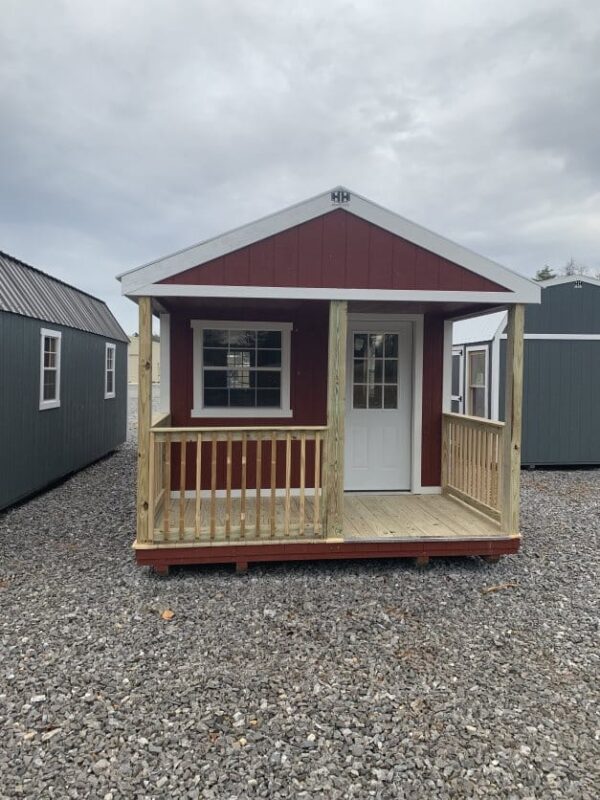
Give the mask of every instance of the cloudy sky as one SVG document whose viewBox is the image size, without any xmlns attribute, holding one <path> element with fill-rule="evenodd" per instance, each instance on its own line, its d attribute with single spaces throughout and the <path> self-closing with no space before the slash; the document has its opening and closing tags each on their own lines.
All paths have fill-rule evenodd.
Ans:
<svg viewBox="0 0 600 800">
<path fill-rule="evenodd" d="M 596 0 L 422 0 L 412 3 L 395 0 L 171 0 L 0 0 L 0 248 L 106 299 L 128 331 L 136 328 L 136 306 L 121 297 L 115 274 L 328 189 L 340 183 L 428 227 L 530 276 L 543 264 L 561 265 L 570 258 L 600 268 L 600 8 Z"/>
</svg>

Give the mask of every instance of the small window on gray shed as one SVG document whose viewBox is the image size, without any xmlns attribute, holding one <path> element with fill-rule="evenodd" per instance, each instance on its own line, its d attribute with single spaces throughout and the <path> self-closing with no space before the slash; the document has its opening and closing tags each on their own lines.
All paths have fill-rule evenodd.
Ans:
<svg viewBox="0 0 600 800">
<path fill-rule="evenodd" d="M 40 410 L 60 407 L 60 381 L 61 359 L 61 332 L 41 328 L 40 360 L 40 399 L 39 406 Z"/>
<path fill-rule="evenodd" d="M 114 398 L 116 394 L 115 387 L 115 369 L 116 347 L 113 343 L 106 343 L 105 350 L 105 399 Z"/>
</svg>

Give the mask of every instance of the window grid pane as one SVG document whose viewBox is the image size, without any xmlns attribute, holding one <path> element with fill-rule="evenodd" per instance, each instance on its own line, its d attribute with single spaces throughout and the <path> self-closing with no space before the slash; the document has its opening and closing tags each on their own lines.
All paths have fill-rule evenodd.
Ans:
<svg viewBox="0 0 600 800">
<path fill-rule="evenodd" d="M 470 375 L 470 385 L 473 387 L 477 387 L 481 388 L 485 386 L 485 353 L 482 351 L 478 352 L 473 352 L 469 353 L 470 365 L 469 373 Z"/>
<path fill-rule="evenodd" d="M 45 401 L 54 401 L 58 399 L 58 337 L 49 335 L 43 336 L 43 359 L 42 382 L 42 399 Z"/>
<path fill-rule="evenodd" d="M 206 328 L 203 332 L 203 402 L 205 407 L 235 407 L 244 408 L 281 406 L 282 354 L 281 332 L 270 330 L 235 329 L 221 330 Z"/>
<path fill-rule="evenodd" d="M 57 386 L 56 375 L 56 370 L 44 370 L 43 397 L 43 399 L 49 401 L 56 399 L 56 390 Z"/>
<path fill-rule="evenodd" d="M 353 407 L 359 409 L 383 408 L 389 409 L 398 407 L 398 334 L 380 333 L 375 334 L 355 333 L 353 343 Z"/>
</svg>

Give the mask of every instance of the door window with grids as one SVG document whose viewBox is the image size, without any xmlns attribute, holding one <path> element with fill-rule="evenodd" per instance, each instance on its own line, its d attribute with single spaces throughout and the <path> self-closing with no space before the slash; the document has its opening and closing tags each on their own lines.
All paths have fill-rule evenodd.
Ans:
<svg viewBox="0 0 600 800">
<path fill-rule="evenodd" d="M 61 332 L 41 328 L 40 376 L 40 401 L 39 406 L 40 410 L 60 407 L 60 379 L 61 357 Z"/>
<path fill-rule="evenodd" d="M 194 416 L 287 416 L 291 414 L 289 406 L 289 345 L 291 324 L 273 323 L 216 323 L 207 322 L 194 324 L 195 359 Z"/>
<path fill-rule="evenodd" d="M 487 351 L 484 349 L 468 351 L 468 406 L 467 413 L 472 416 L 485 417 L 487 412 Z"/>
<path fill-rule="evenodd" d="M 398 333 L 353 333 L 353 354 L 352 401 L 354 409 L 398 409 Z"/>
</svg>

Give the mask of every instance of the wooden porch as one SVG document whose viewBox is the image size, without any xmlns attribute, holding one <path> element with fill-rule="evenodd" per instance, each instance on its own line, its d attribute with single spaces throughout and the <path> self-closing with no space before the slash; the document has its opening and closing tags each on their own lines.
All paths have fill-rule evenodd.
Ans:
<svg viewBox="0 0 600 800">
<path fill-rule="evenodd" d="M 452 498 L 440 495 L 397 495 L 345 494 L 343 506 L 343 528 L 339 537 L 333 540 L 354 541 L 399 541 L 489 538 L 504 538 L 499 523 Z M 262 515 L 261 525 L 256 525 L 257 505 L 255 498 L 245 500 L 250 533 L 243 532 L 238 524 L 226 534 L 226 522 L 228 512 L 234 519 L 241 516 L 241 500 L 238 496 L 229 502 L 223 497 L 215 499 L 215 533 L 210 536 L 210 498 L 206 497 L 202 506 L 198 534 L 196 530 L 196 498 L 185 498 L 183 508 L 183 532 L 178 525 L 170 533 L 165 532 L 165 509 L 162 505 L 156 513 L 153 544 L 202 546 L 229 543 L 290 542 L 328 539 L 324 531 L 315 533 L 311 522 L 285 536 L 286 499 L 278 496 L 275 502 L 275 533 L 269 533 L 269 515 L 266 509 L 258 511 Z M 178 519 L 181 506 L 179 499 L 171 498 L 169 513 L 170 519 Z M 296 518 L 300 515 L 300 498 L 294 495 L 290 500 L 290 515 Z M 315 513 L 313 495 L 305 498 L 305 511 L 307 519 L 313 518 Z"/>
<path fill-rule="evenodd" d="M 335 527 L 328 521 L 327 482 L 323 464 L 329 439 L 327 428 L 257 427 L 179 429 L 164 427 L 169 417 L 158 417 L 150 433 L 150 481 L 148 528 L 135 544 L 138 562 L 165 571 L 170 563 L 232 562 L 244 566 L 250 561 L 316 558 L 350 558 L 408 556 L 424 560 L 434 555 L 479 555 L 493 557 L 517 551 L 520 537 L 502 528 L 499 493 L 503 453 L 500 442 L 504 424 L 446 413 L 443 427 L 444 479 L 443 494 L 402 494 L 343 493 L 340 523 Z M 278 463 L 283 465 L 284 482 L 280 485 Z"/>
<path fill-rule="evenodd" d="M 138 563 L 152 565 L 159 572 L 167 572 L 169 565 L 187 563 L 235 563 L 240 569 L 255 561 L 343 558 L 414 557 L 424 563 L 430 556 L 479 555 L 494 558 L 519 550 L 518 520 L 522 306 L 514 306 L 509 313 L 509 340 L 505 406 L 510 425 L 451 413 L 445 407 L 441 414 L 441 487 L 422 493 L 390 494 L 344 493 L 344 425 L 347 303 L 340 301 L 330 302 L 327 426 L 243 426 L 240 419 L 228 427 L 172 427 L 169 414 L 150 419 L 149 345 L 150 309 L 148 298 L 140 298 L 140 409 L 137 536 L 134 546 Z"/>
</svg>

